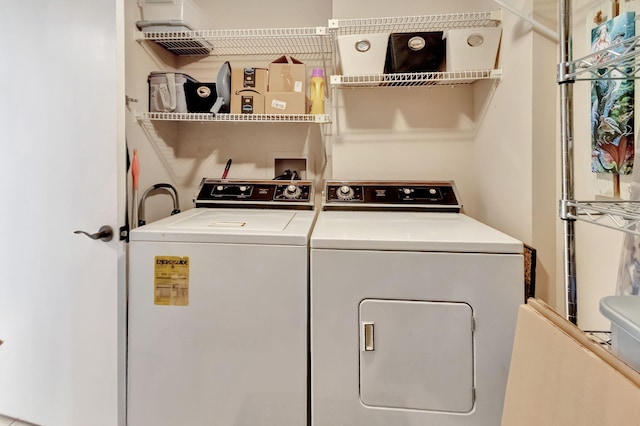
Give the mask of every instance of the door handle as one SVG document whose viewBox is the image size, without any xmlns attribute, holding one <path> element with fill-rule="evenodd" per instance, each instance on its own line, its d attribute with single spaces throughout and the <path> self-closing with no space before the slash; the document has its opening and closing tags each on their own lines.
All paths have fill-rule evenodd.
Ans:
<svg viewBox="0 0 640 426">
<path fill-rule="evenodd" d="M 362 343 L 362 350 L 366 352 L 375 350 L 374 345 L 374 322 L 363 322 L 362 325 L 363 340 Z"/>
<path fill-rule="evenodd" d="M 111 226 L 105 225 L 99 228 L 98 232 L 91 234 L 84 231 L 78 230 L 74 231 L 74 234 L 82 234 L 94 240 L 100 240 L 106 242 L 110 241 L 113 237 L 113 230 Z"/>
</svg>

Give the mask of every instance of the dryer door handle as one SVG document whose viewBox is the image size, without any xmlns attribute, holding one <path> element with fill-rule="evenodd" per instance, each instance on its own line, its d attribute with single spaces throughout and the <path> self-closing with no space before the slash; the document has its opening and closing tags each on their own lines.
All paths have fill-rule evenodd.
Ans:
<svg viewBox="0 0 640 426">
<path fill-rule="evenodd" d="M 374 322 L 362 322 L 362 350 L 366 352 L 370 351 L 374 351 Z"/>
</svg>

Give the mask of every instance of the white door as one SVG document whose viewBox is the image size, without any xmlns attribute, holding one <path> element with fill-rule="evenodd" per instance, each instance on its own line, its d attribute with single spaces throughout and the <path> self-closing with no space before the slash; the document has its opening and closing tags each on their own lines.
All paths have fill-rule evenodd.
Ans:
<svg viewBox="0 0 640 426">
<path fill-rule="evenodd" d="M 125 178 L 123 60 L 123 0 L 94 0 L 88 1 L 50 0 L 46 1 L 1 1 L 0 8 L 0 195 L 0 246 L 2 250 L 2 271 L 0 275 L 0 363 L 0 414 L 48 426 L 124 425 L 124 331 L 124 244 L 118 240 L 117 231 L 124 221 Z M 111 242 L 95 241 L 72 231 L 82 230 L 92 233 L 103 225 L 110 225 L 117 234 Z"/>
</svg>

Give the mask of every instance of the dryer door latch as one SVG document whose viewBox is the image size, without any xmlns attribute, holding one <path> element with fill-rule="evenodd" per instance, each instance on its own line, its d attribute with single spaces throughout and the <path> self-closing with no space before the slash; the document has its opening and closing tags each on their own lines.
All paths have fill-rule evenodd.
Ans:
<svg viewBox="0 0 640 426">
<path fill-rule="evenodd" d="M 374 351 L 374 322 L 362 322 L 362 331 L 363 335 L 362 344 L 362 351 Z"/>
</svg>

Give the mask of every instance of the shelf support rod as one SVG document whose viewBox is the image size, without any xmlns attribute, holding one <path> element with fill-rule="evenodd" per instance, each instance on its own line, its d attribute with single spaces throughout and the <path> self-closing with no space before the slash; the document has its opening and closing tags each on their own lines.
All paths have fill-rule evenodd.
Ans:
<svg viewBox="0 0 640 426">
<path fill-rule="evenodd" d="M 526 15 L 509 5 L 505 2 L 501 0 L 494 0 L 494 2 L 501 6 L 513 14 L 529 23 L 546 37 L 555 42 L 558 42 L 559 38 L 557 32 L 544 25 L 538 21 Z"/>
<path fill-rule="evenodd" d="M 574 139 L 573 130 L 573 80 L 559 79 L 560 85 L 560 95 L 561 125 L 560 129 L 562 165 L 561 166 L 562 182 L 560 208 L 560 217 L 563 221 L 563 243 L 565 314 L 568 320 L 577 325 L 577 296 L 576 273 L 575 238 L 575 207 L 570 207 L 567 202 L 574 199 L 573 156 L 573 143 Z M 559 4 L 560 52 L 560 59 L 561 67 L 565 67 L 571 62 L 571 0 L 561 0 Z M 560 70 L 559 74 L 567 71 Z"/>
</svg>

